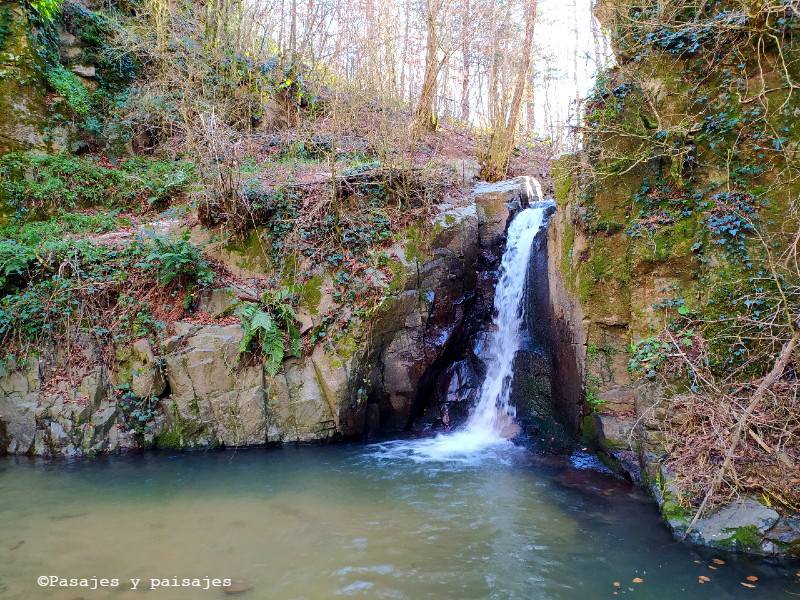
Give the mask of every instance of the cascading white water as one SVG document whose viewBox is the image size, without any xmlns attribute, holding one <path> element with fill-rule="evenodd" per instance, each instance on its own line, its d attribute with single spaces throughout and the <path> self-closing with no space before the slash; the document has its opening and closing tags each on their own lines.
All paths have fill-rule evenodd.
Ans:
<svg viewBox="0 0 800 600">
<path fill-rule="evenodd" d="M 459 430 L 430 439 L 386 444 L 387 456 L 407 455 L 416 460 L 463 460 L 470 461 L 484 457 L 483 450 L 492 447 L 511 445 L 508 439 L 517 431 L 513 407 L 509 405 L 515 353 L 519 350 L 524 319 L 524 297 L 527 271 L 534 239 L 545 223 L 545 215 L 553 202 L 539 202 L 519 212 L 508 228 L 506 247 L 502 258 L 499 278 L 495 293 L 495 314 L 493 328 L 487 341 L 486 351 L 487 375 L 481 387 L 477 403 L 473 408 L 466 424 Z M 536 184 L 536 190 L 529 189 L 529 197 L 541 197 L 540 187 Z"/>
<path fill-rule="evenodd" d="M 502 258 L 499 280 L 496 287 L 494 328 L 490 335 L 487 346 L 487 372 L 478 397 L 478 401 L 471 413 L 466 426 L 467 431 L 499 438 L 508 437 L 513 423 L 514 411 L 509 402 L 513 372 L 513 360 L 519 348 L 524 312 L 522 300 L 524 296 L 527 270 L 534 238 L 541 229 L 548 205 L 524 209 L 515 217 L 508 229 L 506 249 Z"/>
</svg>

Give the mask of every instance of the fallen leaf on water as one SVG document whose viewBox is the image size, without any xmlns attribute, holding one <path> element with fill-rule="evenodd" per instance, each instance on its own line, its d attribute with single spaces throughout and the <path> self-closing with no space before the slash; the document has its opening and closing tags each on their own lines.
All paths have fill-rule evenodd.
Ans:
<svg viewBox="0 0 800 600">
<path fill-rule="evenodd" d="M 712 563 L 713 562 L 720 565 L 725 564 L 725 561 L 717 558 L 712 559 Z"/>
<path fill-rule="evenodd" d="M 743 582 L 741 582 L 741 585 L 748 588 L 755 588 L 756 586 L 752 584 Z"/>
<path fill-rule="evenodd" d="M 632 580 L 634 584 L 635 583 L 643 583 L 643 579 L 638 577 L 637 577 Z"/>
<path fill-rule="evenodd" d="M 753 575 L 746 577 L 747 580 L 753 582 L 757 581 L 760 579 L 756 576 L 751 576 Z"/>
</svg>

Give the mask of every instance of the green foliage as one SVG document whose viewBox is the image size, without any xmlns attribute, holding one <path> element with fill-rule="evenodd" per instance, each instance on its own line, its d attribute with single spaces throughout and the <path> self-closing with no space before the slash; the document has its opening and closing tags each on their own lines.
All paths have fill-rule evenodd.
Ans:
<svg viewBox="0 0 800 600">
<path fill-rule="evenodd" d="M 606 403 L 606 401 L 599 396 L 596 382 L 587 382 L 585 390 L 585 402 L 594 412 L 601 412 Z"/>
<path fill-rule="evenodd" d="M 77 37 L 81 45 L 81 62 L 96 67 L 97 80 L 99 88 L 93 99 L 96 106 L 104 112 L 111 108 L 111 104 L 125 96 L 138 71 L 131 55 L 127 52 L 121 50 L 115 38 L 116 30 L 119 26 L 115 13 L 108 11 L 90 10 L 78 2 L 69 2 L 64 7 L 63 22 L 68 31 Z"/>
<path fill-rule="evenodd" d="M 197 286 L 204 286 L 210 284 L 213 279 L 213 272 L 203 255 L 202 250 L 191 242 L 187 230 L 179 240 L 173 240 L 168 237 L 149 232 L 149 251 L 141 265 L 146 268 L 155 270 L 159 284 L 164 286 L 177 281 L 184 285 Z"/>
<path fill-rule="evenodd" d="M 192 163 L 161 161 L 139 158 L 123 161 L 117 169 L 103 166 L 98 159 L 64 155 L 51 155 L 29 152 L 8 154 L 0 157 L 0 196 L 18 219 L 40 218 L 56 210 L 97 206 L 131 206 L 137 201 L 145 200 L 152 205 L 161 205 L 185 192 L 194 180 L 194 172 Z"/>
<path fill-rule="evenodd" d="M 154 396 L 147 398 L 140 398 L 128 390 L 122 393 L 118 404 L 122 412 L 129 427 L 139 434 L 151 432 L 153 421 L 158 414 L 157 408 L 159 399 Z"/>
<path fill-rule="evenodd" d="M 82 84 L 76 75 L 59 64 L 50 68 L 45 71 L 45 77 L 56 93 L 64 97 L 68 105 L 79 115 L 86 116 L 92 108 L 92 100 L 90 92 Z"/>
<path fill-rule="evenodd" d="M 658 370 L 673 353 L 675 348 L 671 342 L 660 338 L 651 336 L 632 343 L 628 350 L 630 355 L 629 364 L 629 370 L 633 372 L 640 372 L 650 379 L 655 379 Z"/>
<path fill-rule="evenodd" d="M 83 138 L 75 143 L 96 145 L 105 129 L 110 136 L 117 129 L 116 124 L 109 122 L 108 117 L 113 107 L 124 100 L 136 74 L 136 68 L 130 55 L 121 51 L 114 41 L 115 25 L 102 10 L 92 10 L 77 2 L 67 2 L 62 4 L 61 0 L 29 0 L 30 13 L 39 26 L 30 31 L 39 60 L 35 63 L 34 68 L 42 74 L 54 92 L 65 99 L 63 105 L 56 104 L 51 117 L 57 121 L 71 121 L 78 126 Z M 81 51 L 78 56 L 65 60 L 62 54 L 60 34 L 63 30 L 75 36 L 80 42 Z M 79 61 L 80 65 L 94 67 L 93 87 L 84 84 L 80 78 L 69 69 L 70 65 Z M 66 114 L 59 113 L 59 107 L 66 105 L 69 109 Z"/>
<path fill-rule="evenodd" d="M 0 4 L 0 49 L 5 49 L 7 40 L 8 40 L 11 34 L 14 20 L 14 14 L 10 5 L 6 3 L 7 4 Z"/>
<path fill-rule="evenodd" d="M 135 249 L 116 250 L 98 246 L 87 240 L 53 239 L 31 247 L 9 239 L 0 242 L 3 264 L 3 286 L 0 299 L 0 339 L 21 346 L 27 343 L 35 343 L 44 336 L 50 339 L 61 332 L 62 325 L 76 315 L 85 315 L 78 320 L 85 331 L 104 337 L 109 333 L 102 323 L 101 314 L 91 311 L 94 306 L 103 305 L 109 291 L 126 279 L 136 256 Z"/>
<path fill-rule="evenodd" d="M 39 16 L 40 20 L 46 23 L 52 22 L 61 9 L 61 6 L 64 0 L 28 0 L 29 5 L 35 12 Z"/>
<path fill-rule="evenodd" d="M 36 256 L 35 250 L 31 247 L 13 240 L 3 239 L 0 243 L 0 290 L 6 290 L 13 285 L 13 281 L 22 279 L 28 271 Z"/>
<path fill-rule="evenodd" d="M 392 214 L 396 207 L 389 204 L 396 200 L 396 194 L 387 186 L 378 182 L 365 186 L 360 195 L 352 197 L 352 206 L 342 207 L 326 205 L 324 210 L 310 220 L 303 212 L 305 197 L 299 191 L 288 189 L 276 189 L 266 190 L 256 187 L 243 191 L 242 200 L 247 209 L 248 221 L 242 223 L 243 227 L 262 226 L 267 234 L 272 257 L 279 263 L 287 253 L 298 251 L 309 257 L 315 257 L 335 267 L 340 266 L 347 257 L 364 258 L 371 247 L 389 242 L 393 239 Z M 213 214 L 218 212 L 213 205 L 209 211 Z"/>
<path fill-rule="evenodd" d="M 295 324 L 298 319 L 291 303 L 294 298 L 293 290 L 286 288 L 265 293 L 260 304 L 248 303 L 238 310 L 244 330 L 244 335 L 239 348 L 241 353 L 252 350 L 254 346 L 262 353 L 267 371 L 273 377 L 279 370 L 286 354 L 301 356 L 301 341 L 299 332 Z"/>
</svg>

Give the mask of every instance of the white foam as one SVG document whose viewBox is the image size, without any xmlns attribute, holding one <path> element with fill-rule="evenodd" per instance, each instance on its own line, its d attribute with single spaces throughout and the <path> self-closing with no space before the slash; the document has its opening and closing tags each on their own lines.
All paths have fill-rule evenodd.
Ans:
<svg viewBox="0 0 800 600">
<path fill-rule="evenodd" d="M 500 275 L 495 294 L 495 314 L 493 328 L 488 340 L 486 353 L 487 373 L 480 390 L 478 401 L 471 411 L 467 423 L 460 430 L 420 440 L 394 442 L 377 445 L 378 456 L 384 458 L 407 458 L 417 462 L 430 461 L 448 461 L 471 462 L 485 459 L 487 453 L 495 456 L 490 450 L 505 451 L 514 445 L 509 440 L 520 431 L 514 420 L 515 412 L 509 402 L 513 375 L 513 360 L 520 346 L 522 328 L 524 321 L 524 297 L 529 259 L 534 239 L 544 225 L 546 212 L 553 203 L 538 202 L 533 207 L 522 210 L 509 225 L 506 248 L 501 263 Z"/>
</svg>

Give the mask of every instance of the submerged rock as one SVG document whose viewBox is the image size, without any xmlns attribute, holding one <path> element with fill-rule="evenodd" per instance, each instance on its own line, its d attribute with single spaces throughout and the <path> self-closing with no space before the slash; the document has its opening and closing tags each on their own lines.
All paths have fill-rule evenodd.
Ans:
<svg viewBox="0 0 800 600">
<path fill-rule="evenodd" d="M 234 580 L 227 586 L 223 586 L 223 594 L 230 596 L 241 595 L 253 589 L 253 585 L 246 581 L 242 580 Z"/>
</svg>

